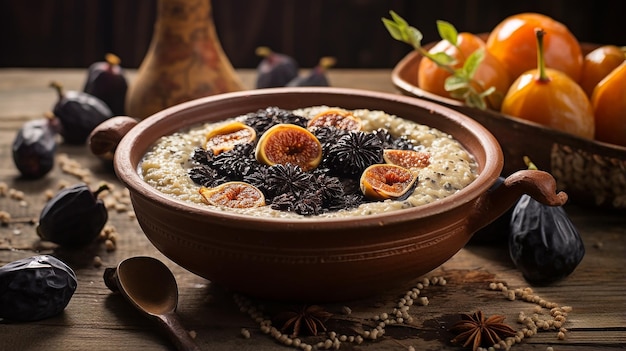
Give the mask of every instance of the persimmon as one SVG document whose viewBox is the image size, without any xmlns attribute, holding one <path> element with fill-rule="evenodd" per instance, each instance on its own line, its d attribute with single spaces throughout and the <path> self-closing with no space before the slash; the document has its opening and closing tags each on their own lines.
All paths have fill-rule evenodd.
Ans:
<svg viewBox="0 0 626 351">
<path fill-rule="evenodd" d="M 599 82 L 623 62 L 626 58 L 625 48 L 621 48 L 615 45 L 602 45 L 584 56 L 583 66 L 581 78 L 579 83 L 590 98 L 594 89 L 598 82 Z"/>
<path fill-rule="evenodd" d="M 537 68 L 527 71 L 518 77 L 511 86 L 506 95 L 503 102 L 501 112 L 505 114 L 528 120 L 565 132 L 585 138 L 592 139 L 594 135 L 594 117 L 591 103 L 584 91 L 574 80 L 564 73 L 555 69 L 546 68 L 543 56 L 543 39 L 545 32 L 539 28 L 536 32 L 537 58 L 536 56 Z"/>
<path fill-rule="evenodd" d="M 489 52 L 485 51 L 482 60 L 479 64 L 472 78 L 475 89 L 479 92 L 485 91 L 490 87 L 495 87 L 495 92 L 488 98 L 490 107 L 496 110 L 500 108 L 502 98 L 510 85 L 511 81 L 508 73 L 502 64 L 492 55 Z M 443 52 L 455 59 L 456 64 L 450 65 L 455 69 L 461 69 L 470 55 L 478 50 L 485 50 L 486 45 L 483 39 L 474 34 L 466 32 L 462 32 L 458 34 L 457 43 L 451 43 L 448 39 L 443 39 L 433 46 L 428 52 L 433 55 Z M 453 75 L 452 71 L 442 66 L 428 57 L 424 57 L 420 62 L 418 69 L 418 87 L 424 90 L 440 96 L 451 98 L 455 98 L 454 93 L 446 89 L 446 80 Z"/>
<path fill-rule="evenodd" d="M 593 91 L 591 101 L 593 107 L 595 118 L 595 138 L 598 140 L 615 144 L 626 146 L 626 61 L 623 62 L 598 83 Z"/>
<path fill-rule="evenodd" d="M 536 67 L 537 48 L 535 34 L 535 28 L 541 28 L 547 33 L 544 46 L 544 60 L 547 67 L 561 71 L 578 83 L 580 79 L 583 63 L 583 56 L 580 44 L 577 39 L 565 25 L 548 16 L 542 14 L 529 12 L 517 14 L 506 18 L 497 25 L 490 33 L 486 42 L 487 51 L 500 60 L 513 79 L 525 72 Z"/>
<path fill-rule="evenodd" d="M 419 30 L 411 26 L 401 17 L 394 12 L 390 11 L 392 19 L 382 18 L 383 23 L 393 38 L 409 44 L 424 57 L 421 61 L 418 71 L 418 87 L 426 91 L 442 96 L 464 101 L 467 105 L 484 109 L 488 107 L 498 109 L 503 95 L 510 83 L 510 78 L 503 66 L 486 51 L 484 41 L 474 34 L 468 33 L 458 33 L 452 24 L 444 21 L 437 21 L 437 27 L 442 40 L 430 50 L 424 49 L 421 44 L 423 36 Z"/>
</svg>

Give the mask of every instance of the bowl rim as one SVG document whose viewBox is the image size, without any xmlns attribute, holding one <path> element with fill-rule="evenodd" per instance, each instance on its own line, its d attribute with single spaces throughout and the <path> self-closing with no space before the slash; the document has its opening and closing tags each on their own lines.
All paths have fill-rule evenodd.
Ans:
<svg viewBox="0 0 626 351">
<path fill-rule="evenodd" d="M 320 230 L 378 226 L 387 225 L 441 214 L 475 200 L 487 191 L 500 175 L 504 163 L 502 150 L 498 142 L 489 130 L 476 121 L 460 112 L 436 103 L 415 97 L 389 93 L 351 88 L 331 87 L 280 87 L 233 92 L 199 98 L 164 109 L 138 122 L 122 139 L 116 149 L 114 157 L 114 167 L 117 177 L 129 190 L 132 198 L 138 195 L 160 206 L 178 210 L 185 216 L 205 216 L 223 225 L 259 229 L 259 223 L 268 224 L 273 230 L 286 231 L 301 228 Z M 160 136 L 148 142 L 144 148 L 140 144 L 143 133 L 165 123 L 170 116 L 194 109 L 204 108 L 208 105 L 219 103 L 227 103 L 241 99 L 277 95 L 284 94 L 305 97 L 312 94 L 321 94 L 347 96 L 356 96 L 400 103 L 432 111 L 460 125 L 477 140 L 485 154 L 485 162 L 476 179 L 467 186 L 456 193 L 428 204 L 387 212 L 355 217 L 325 217 L 322 221 L 317 217 L 294 218 L 253 216 L 226 211 L 221 211 L 173 198 L 151 186 L 143 180 L 138 169 L 140 160 L 148 149 Z M 143 148 L 140 156 L 132 158 L 132 150 Z M 198 124 L 189 122 L 178 130 Z M 172 131 L 161 134 L 168 135 Z"/>
</svg>

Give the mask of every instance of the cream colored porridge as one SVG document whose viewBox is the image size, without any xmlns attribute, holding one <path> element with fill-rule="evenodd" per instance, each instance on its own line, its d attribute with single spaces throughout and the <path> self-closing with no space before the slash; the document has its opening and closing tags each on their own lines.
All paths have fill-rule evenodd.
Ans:
<svg viewBox="0 0 626 351">
<path fill-rule="evenodd" d="M 329 217 L 360 215 L 366 215 L 374 213 L 385 212 L 427 204 L 454 194 L 468 185 L 477 178 L 477 164 L 471 155 L 451 136 L 438 130 L 379 111 L 361 109 L 349 111 L 356 117 L 360 118 L 362 122 L 361 131 L 371 132 L 380 128 L 386 129 L 395 137 L 403 136 L 413 144 L 420 151 L 430 154 L 429 164 L 425 167 L 411 170 L 417 173 L 418 181 L 411 195 L 405 200 L 389 200 L 362 203 L 356 208 L 323 213 L 318 216 Z M 242 120 L 243 116 L 239 116 L 226 121 L 201 125 L 160 138 L 145 156 L 139 166 L 139 172 L 147 183 L 164 193 L 174 198 L 206 206 L 212 206 L 205 203 L 199 193 L 200 186 L 190 179 L 189 172 L 192 164 L 190 160 L 195 150 L 205 143 L 207 133 L 228 123 L 237 120 Z M 258 216 L 291 217 L 303 217 L 296 213 L 272 209 L 269 205 L 247 209 L 226 209 L 235 212 Z M 330 108 L 324 105 L 291 111 L 295 114 L 310 119 L 318 113 Z"/>
</svg>

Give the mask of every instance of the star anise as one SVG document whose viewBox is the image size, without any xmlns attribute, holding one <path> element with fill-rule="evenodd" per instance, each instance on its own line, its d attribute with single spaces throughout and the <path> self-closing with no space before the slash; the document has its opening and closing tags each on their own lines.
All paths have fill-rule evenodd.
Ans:
<svg viewBox="0 0 626 351">
<path fill-rule="evenodd" d="M 516 336 L 516 331 L 506 324 L 504 324 L 505 316 L 499 315 L 494 315 L 487 318 L 480 310 L 472 314 L 462 314 L 462 320 L 454 324 L 450 330 L 458 335 L 450 341 L 453 343 L 460 344 L 464 347 L 472 345 L 473 351 L 476 351 L 480 346 L 487 347 L 492 346 L 507 337 Z"/>
<path fill-rule="evenodd" d="M 327 311 L 322 307 L 318 305 L 305 305 L 298 311 L 288 311 L 278 314 L 275 319 L 284 323 L 281 329 L 282 332 L 291 331 L 291 337 L 297 337 L 300 333 L 302 327 L 304 326 L 309 334 L 315 336 L 317 335 L 319 329 L 326 331 L 325 322 L 332 317 L 332 313 Z"/>
</svg>

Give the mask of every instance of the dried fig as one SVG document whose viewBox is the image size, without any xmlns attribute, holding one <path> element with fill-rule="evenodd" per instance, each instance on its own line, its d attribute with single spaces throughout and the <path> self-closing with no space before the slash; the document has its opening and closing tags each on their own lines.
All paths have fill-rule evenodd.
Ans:
<svg viewBox="0 0 626 351">
<path fill-rule="evenodd" d="M 85 144 L 90 134 L 99 124 L 112 117 L 113 113 L 105 102 L 94 96 L 83 92 L 71 90 L 64 91 L 61 85 L 57 82 L 53 82 L 49 85 L 57 90 L 58 95 L 58 99 L 53 108 L 54 115 L 59 119 L 61 126 L 60 132 L 65 142 L 69 144 L 80 145 Z"/>
<path fill-rule="evenodd" d="M 430 161 L 430 154 L 423 152 L 412 150 L 384 149 L 383 154 L 383 158 L 386 163 L 399 166 L 406 168 L 423 168 L 429 165 Z"/>
<path fill-rule="evenodd" d="M 362 123 L 360 119 L 347 111 L 338 109 L 329 109 L 314 116 L 307 124 L 307 128 L 318 127 L 333 127 L 344 130 L 351 131 L 360 131 Z"/>
<path fill-rule="evenodd" d="M 402 200 L 407 198 L 413 190 L 417 182 L 417 177 L 408 169 L 399 166 L 387 164 L 376 164 L 367 168 L 363 173 L 360 179 L 360 188 L 365 197 L 372 200 L 383 200 L 387 199 Z"/>
<path fill-rule="evenodd" d="M 217 206 L 223 206 L 231 208 L 248 208 L 264 206 L 265 204 L 265 198 L 263 194 L 259 189 L 252 185 L 244 182 L 232 181 L 234 182 L 228 182 L 212 188 L 201 187 L 199 191 L 203 198 L 203 200 L 209 204 Z"/>
<path fill-rule="evenodd" d="M 77 287 L 77 279 L 73 270 L 59 259 L 48 255 L 40 255 L 14 261 L 0 267 L 0 318 L 18 322 L 26 322 L 39 320 L 54 316 L 62 312 L 69 302 Z"/>
<path fill-rule="evenodd" d="M 298 76 L 299 66 L 293 58 L 285 54 L 273 52 L 270 48 L 263 46 L 256 48 L 256 54 L 264 58 L 257 67 L 257 73 L 256 88 L 261 88 L 282 87 Z"/>
<path fill-rule="evenodd" d="M 210 131 L 206 136 L 205 150 L 212 151 L 214 155 L 216 155 L 222 152 L 232 150 L 237 145 L 252 142 L 256 139 L 256 131 L 252 127 L 240 122 L 232 122 Z"/>
<path fill-rule="evenodd" d="M 12 144 L 12 152 L 13 160 L 17 168 L 24 177 L 29 178 L 40 178 L 47 174 L 54 166 L 54 159 L 57 146 L 56 131 L 52 125 L 53 120 L 46 118 L 27 121 L 19 130 Z"/>
<path fill-rule="evenodd" d="M 317 167 L 321 161 L 322 157 L 322 146 L 319 140 L 310 132 L 304 128 L 291 124 L 278 124 L 267 130 L 260 138 L 255 151 L 256 160 L 267 165 L 285 164 L 290 163 L 299 166 L 305 171 L 313 169 Z"/>
<path fill-rule="evenodd" d="M 108 105 L 115 116 L 125 115 L 125 99 L 128 86 L 124 71 L 120 65 L 121 59 L 112 53 L 105 54 L 105 61 L 96 62 L 90 65 L 83 91 L 100 99 Z"/>
<path fill-rule="evenodd" d="M 99 193 L 108 189 L 108 185 L 103 185 L 93 193 L 85 183 L 79 183 L 63 189 L 47 202 L 41 212 L 38 225 L 36 230 L 39 237 L 44 240 L 50 241 L 69 248 L 79 248 L 87 245 L 97 238 L 108 219 L 108 212 L 103 201 L 97 197 Z"/>
</svg>

